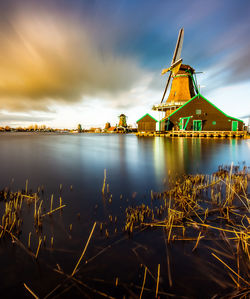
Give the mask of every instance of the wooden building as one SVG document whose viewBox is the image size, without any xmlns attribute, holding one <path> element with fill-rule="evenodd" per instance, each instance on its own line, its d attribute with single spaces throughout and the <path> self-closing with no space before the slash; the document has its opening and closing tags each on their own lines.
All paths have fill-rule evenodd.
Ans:
<svg viewBox="0 0 250 299">
<path fill-rule="evenodd" d="M 160 123 L 160 130 L 163 131 L 179 130 L 188 131 L 243 131 L 243 121 L 239 119 L 228 116 L 213 104 L 200 94 L 199 93 L 196 95 L 175 111 L 161 120 Z"/>
<path fill-rule="evenodd" d="M 148 114 L 146 114 L 138 120 L 137 119 L 138 128 L 138 132 L 154 132 L 156 129 L 156 123 L 159 122 L 152 117 L 152 116 L 147 113 Z"/>
</svg>

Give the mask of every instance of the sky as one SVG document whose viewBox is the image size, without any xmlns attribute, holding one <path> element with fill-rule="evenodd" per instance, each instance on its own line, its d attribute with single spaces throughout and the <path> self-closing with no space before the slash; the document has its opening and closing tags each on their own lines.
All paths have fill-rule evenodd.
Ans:
<svg viewBox="0 0 250 299">
<path fill-rule="evenodd" d="M 184 41 L 182 51 L 183 63 L 191 65 L 198 73 L 197 77 L 201 94 L 230 116 L 242 119 L 247 123 L 250 116 L 250 0 L 174 0 L 42 0 L 0 0 L 0 126 L 28 126 L 32 124 L 45 125 L 55 128 L 76 128 L 79 123 L 85 128 L 94 127 L 103 127 L 107 121 L 114 125 L 118 122 L 118 116 L 123 112 L 127 117 L 128 123 L 135 126 L 137 120 L 147 113 L 159 119 L 158 113 L 151 110 L 153 104 L 159 104 L 165 87 L 167 76 L 161 76 L 161 70 L 170 66 L 179 30 L 184 27 Z"/>
</svg>

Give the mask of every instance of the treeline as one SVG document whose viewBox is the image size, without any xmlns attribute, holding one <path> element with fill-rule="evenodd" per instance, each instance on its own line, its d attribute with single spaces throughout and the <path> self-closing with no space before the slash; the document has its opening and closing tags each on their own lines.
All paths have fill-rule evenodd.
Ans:
<svg viewBox="0 0 250 299">
<path fill-rule="evenodd" d="M 40 125 L 42 126 L 35 125 L 31 125 L 27 127 L 22 127 L 20 126 L 15 128 L 9 127 L 11 126 L 0 127 L 0 131 L 5 132 L 12 132 L 10 131 L 17 132 L 53 132 L 62 131 L 62 129 L 55 129 L 50 127 L 46 127 L 46 125 Z M 63 131 L 69 131 L 68 129 L 64 129 Z"/>
</svg>

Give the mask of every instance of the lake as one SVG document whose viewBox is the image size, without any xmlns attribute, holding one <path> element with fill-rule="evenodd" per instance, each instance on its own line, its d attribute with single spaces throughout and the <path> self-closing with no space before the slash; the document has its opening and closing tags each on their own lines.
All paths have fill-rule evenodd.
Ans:
<svg viewBox="0 0 250 299">
<path fill-rule="evenodd" d="M 117 277 L 124 282 L 123 289 L 111 292 L 115 298 L 122 298 L 123 292 L 133 297 L 127 289 L 130 283 L 141 286 L 143 272 L 139 265 L 147 262 L 157 273 L 156 265 L 166 263 L 165 248 L 162 248 L 160 243 L 162 231 L 137 234 L 131 239 L 125 236 L 122 227 L 124 223 L 124 211 L 129 204 L 140 204 L 144 201 L 148 202 L 151 192 L 161 192 L 167 189 L 169 178 L 198 173 L 210 174 L 216 171 L 219 165 L 250 165 L 250 139 L 167 138 L 161 137 L 138 137 L 134 135 L 98 134 L 0 133 L 0 143 L 1 189 L 7 186 L 12 190 L 24 189 L 28 179 L 28 189 L 35 191 L 39 188 L 43 190 L 43 210 L 47 211 L 51 203 L 50 198 L 53 193 L 53 206 L 58 207 L 60 195 L 66 208 L 45 220 L 42 235 L 46 235 L 47 245 L 42 248 L 36 263 L 21 248 L 1 239 L 0 247 L 1 281 L 0 290 L 6 299 L 16 296 L 21 292 L 26 293 L 22 283 L 29 285 L 42 298 L 61 282 L 62 277 L 54 271 L 57 264 L 67 273 L 71 273 L 81 254 L 94 222 L 103 223 L 112 215 L 117 217 L 117 222 L 107 225 L 110 235 L 108 239 L 97 229 L 86 253 L 86 258 L 91 260 L 100 250 L 113 243 L 112 250 L 101 255 L 82 268 L 79 278 L 89 275 L 88 287 L 95 289 L 100 280 L 107 280 L 98 290 L 105 292 L 114 286 Z M 213 282 L 202 282 L 204 293 L 197 291 L 194 286 L 190 290 L 190 272 L 198 282 L 199 279 L 195 266 L 198 258 L 187 263 L 183 256 L 183 250 L 187 256 L 189 245 L 178 244 L 170 254 L 175 261 L 176 274 L 172 276 L 178 283 L 171 288 L 172 292 L 180 295 L 187 294 L 191 298 L 198 298 L 198 294 L 207 294 Z M 31 248 L 34 253 L 37 248 L 37 235 L 34 230 L 32 220 L 29 220 L 33 212 L 33 207 L 28 207 L 23 213 L 23 225 L 20 239 L 26 246 L 29 232 L 32 233 Z M 107 183 L 112 196 L 109 201 L 103 201 L 102 192 L 105 168 L 107 175 Z M 82 291 L 66 283 L 64 287 L 71 290 L 58 297 L 83 296 Z M 53 235 L 54 241 L 54 249 L 49 248 L 49 241 Z M 93 291 L 87 289 L 85 295 L 93 297 Z M 162 285 L 167 274 L 166 268 L 162 274 Z M 182 270 L 180 262 L 186 264 L 186 268 Z M 2 202 L 0 215 L 2 216 L 3 204 Z M 102 295 L 95 293 L 96 299 Z M 220 285 L 213 290 L 220 290 Z"/>
</svg>

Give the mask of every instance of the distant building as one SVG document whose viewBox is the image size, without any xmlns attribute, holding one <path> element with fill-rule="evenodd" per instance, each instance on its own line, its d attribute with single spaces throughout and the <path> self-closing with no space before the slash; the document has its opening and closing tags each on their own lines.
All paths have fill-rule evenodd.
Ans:
<svg viewBox="0 0 250 299">
<path fill-rule="evenodd" d="M 104 130 L 108 130 L 111 126 L 109 122 L 108 121 L 105 125 L 105 126 Z"/>
<path fill-rule="evenodd" d="M 155 120 L 152 116 L 147 113 L 148 114 L 146 114 L 138 120 L 137 119 L 138 128 L 138 132 L 146 132 L 150 131 L 152 132 L 156 130 L 156 126 L 157 120 Z"/>
<path fill-rule="evenodd" d="M 119 122 L 118 127 L 128 128 L 127 127 L 127 123 L 126 118 L 127 118 L 125 114 L 121 114 L 119 117 Z"/>
<path fill-rule="evenodd" d="M 239 119 L 228 116 L 213 104 L 200 94 L 199 93 L 192 98 L 179 108 L 169 115 L 164 118 L 160 121 L 160 130 L 163 131 L 177 130 L 196 131 L 243 131 L 243 121 Z"/>
<path fill-rule="evenodd" d="M 106 131 L 109 133 L 111 133 L 116 132 L 117 128 L 114 126 L 112 127 L 111 127 Z"/>
<path fill-rule="evenodd" d="M 81 124 L 78 124 L 77 130 L 79 134 L 80 133 L 82 132 L 82 128 Z"/>
</svg>

